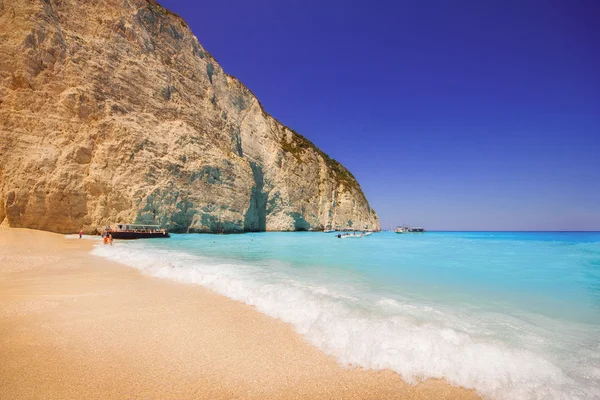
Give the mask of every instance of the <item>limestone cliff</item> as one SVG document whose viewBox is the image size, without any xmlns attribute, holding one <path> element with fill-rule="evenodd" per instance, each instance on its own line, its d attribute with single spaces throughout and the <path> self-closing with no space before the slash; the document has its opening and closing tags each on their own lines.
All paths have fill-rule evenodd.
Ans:
<svg viewBox="0 0 600 400">
<path fill-rule="evenodd" d="M 151 0 L 0 0 L 0 220 L 3 224 L 62 232 L 93 231 L 99 226 L 120 222 L 157 223 L 179 232 L 226 232 L 318 229 L 329 226 L 379 229 L 378 220 L 353 175 L 306 139 L 268 115 L 254 95 L 234 77 L 227 75 L 196 39 L 183 20 Z"/>
</svg>

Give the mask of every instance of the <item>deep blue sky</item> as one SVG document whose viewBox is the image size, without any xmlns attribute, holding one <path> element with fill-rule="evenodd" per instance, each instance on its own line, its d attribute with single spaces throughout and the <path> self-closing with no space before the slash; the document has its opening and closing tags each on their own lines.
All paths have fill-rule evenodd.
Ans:
<svg viewBox="0 0 600 400">
<path fill-rule="evenodd" d="M 226 72 L 237 77 L 255 93 L 270 114 L 302 134 L 349 169 L 359 181 L 373 208 L 378 212 L 383 229 L 403 223 L 434 229 L 495 230 L 600 230 L 600 8 L 600 0 L 483 1 L 347 1 L 223 0 L 215 1 L 159 0 L 161 4 L 184 18 L 205 48 L 214 56 Z"/>
</svg>

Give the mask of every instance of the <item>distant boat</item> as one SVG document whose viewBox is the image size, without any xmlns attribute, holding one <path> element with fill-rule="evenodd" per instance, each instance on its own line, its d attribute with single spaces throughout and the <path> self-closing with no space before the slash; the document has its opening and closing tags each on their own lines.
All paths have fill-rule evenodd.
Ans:
<svg viewBox="0 0 600 400">
<path fill-rule="evenodd" d="M 161 229 L 159 225 L 126 224 L 117 224 L 115 228 L 108 226 L 102 231 L 106 234 L 111 234 L 113 239 L 127 239 L 125 240 L 134 239 L 159 238 L 169 238 L 170 235 L 167 229 Z"/>
<path fill-rule="evenodd" d="M 427 231 L 423 228 L 419 227 L 418 227 L 398 226 L 394 231 L 394 232 L 399 234 L 410 233 L 423 233 Z"/>
<path fill-rule="evenodd" d="M 330 229 L 322 231 L 325 233 L 329 233 L 337 231 L 334 229 Z"/>
<path fill-rule="evenodd" d="M 346 238 L 362 238 L 370 235 L 374 232 L 360 232 L 360 230 L 358 234 L 356 231 L 352 233 L 340 234 L 339 235 L 338 233 L 337 238 L 343 239 Z"/>
</svg>

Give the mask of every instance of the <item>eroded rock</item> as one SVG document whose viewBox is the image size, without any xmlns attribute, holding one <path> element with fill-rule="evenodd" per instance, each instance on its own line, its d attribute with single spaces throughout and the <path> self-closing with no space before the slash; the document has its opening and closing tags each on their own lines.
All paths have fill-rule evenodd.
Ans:
<svg viewBox="0 0 600 400">
<path fill-rule="evenodd" d="M 195 38 L 183 20 L 151 0 L 82 2 L 78 0 L 0 2 L 0 224 L 61 232 L 94 231 L 97 227 L 120 222 L 157 223 L 179 232 L 228 232 L 319 229 L 330 226 L 379 228 L 378 219 L 351 173 L 300 135 L 271 117 L 245 85 L 227 74 Z"/>
</svg>

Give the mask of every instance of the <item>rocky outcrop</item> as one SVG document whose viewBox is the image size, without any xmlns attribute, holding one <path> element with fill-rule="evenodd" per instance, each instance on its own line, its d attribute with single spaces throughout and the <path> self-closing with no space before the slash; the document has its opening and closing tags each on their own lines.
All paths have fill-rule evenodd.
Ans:
<svg viewBox="0 0 600 400">
<path fill-rule="evenodd" d="M 120 222 L 157 223 L 179 232 L 227 232 L 318 229 L 329 226 L 378 229 L 378 220 L 353 175 L 306 139 L 268 115 L 254 95 L 234 77 L 227 75 L 195 38 L 183 20 L 151 0 L 0 0 L 0 223 L 59 232 L 93 231 L 99 226 Z"/>
</svg>

